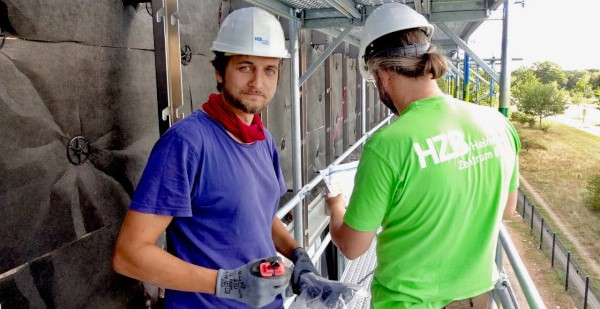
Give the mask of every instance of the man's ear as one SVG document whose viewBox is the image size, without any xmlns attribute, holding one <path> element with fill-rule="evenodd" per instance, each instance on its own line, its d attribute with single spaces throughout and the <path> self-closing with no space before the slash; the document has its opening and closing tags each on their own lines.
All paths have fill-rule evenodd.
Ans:
<svg viewBox="0 0 600 309">
<path fill-rule="evenodd" d="M 387 70 L 379 69 L 380 70 L 376 70 L 374 73 L 379 80 L 380 85 L 385 89 L 388 87 L 391 81 L 392 75 L 391 77 L 391 72 Z"/>
<path fill-rule="evenodd" d="M 377 75 L 378 74 L 380 79 L 383 86 L 387 87 L 390 82 L 391 77 L 391 73 L 387 70 L 381 70 L 381 69 L 377 71 Z"/>
<path fill-rule="evenodd" d="M 218 70 L 213 71 L 215 72 L 215 77 L 217 82 L 222 84 L 223 82 L 223 78 L 219 72 L 218 71 Z"/>
</svg>

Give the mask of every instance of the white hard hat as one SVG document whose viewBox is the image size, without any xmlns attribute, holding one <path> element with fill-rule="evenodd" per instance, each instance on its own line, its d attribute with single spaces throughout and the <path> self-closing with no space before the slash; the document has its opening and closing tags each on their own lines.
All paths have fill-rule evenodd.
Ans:
<svg viewBox="0 0 600 309">
<path fill-rule="evenodd" d="M 216 51 L 235 54 L 281 58 L 289 58 L 290 56 L 286 47 L 284 34 L 281 26 L 278 20 L 272 15 L 261 9 L 253 7 L 236 10 L 228 15 L 221 26 L 216 39 L 212 45 L 211 50 Z"/>
<path fill-rule="evenodd" d="M 387 34 L 408 29 L 421 28 L 430 40 L 434 29 L 432 25 L 428 22 L 424 16 L 418 13 L 407 5 L 399 3 L 388 3 L 380 6 L 371 13 L 363 26 L 360 44 L 359 59 L 359 67 L 362 77 L 372 82 L 373 78 L 366 68 L 366 65 L 364 57 L 366 49 L 373 41 Z"/>
</svg>

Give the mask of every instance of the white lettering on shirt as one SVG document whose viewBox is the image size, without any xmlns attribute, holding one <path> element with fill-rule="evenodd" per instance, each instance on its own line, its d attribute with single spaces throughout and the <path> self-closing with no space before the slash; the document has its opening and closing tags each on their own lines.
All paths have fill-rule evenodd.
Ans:
<svg viewBox="0 0 600 309">
<path fill-rule="evenodd" d="M 499 133 L 474 141 L 466 141 L 464 133 L 459 130 L 452 130 L 426 139 L 426 148 L 424 149 L 418 141 L 413 144 L 413 149 L 419 159 L 420 168 L 425 168 L 429 165 L 427 157 L 432 157 L 429 161 L 436 165 L 455 159 L 460 158 L 457 162 L 459 171 L 481 163 L 496 157 L 501 157 L 511 153 L 513 151 L 508 137 Z M 473 151 L 481 153 L 473 156 L 469 155 Z M 483 150 L 489 147 L 490 151 Z"/>
<path fill-rule="evenodd" d="M 418 142 L 413 144 L 413 148 L 419 158 L 420 167 L 423 168 L 427 167 L 426 157 L 431 156 L 434 164 L 436 165 L 462 156 L 469 152 L 469 146 L 465 143 L 463 131 L 453 130 L 446 133 L 443 133 L 425 140 L 429 149 L 424 150 Z M 439 145 L 439 153 L 434 145 Z"/>
</svg>

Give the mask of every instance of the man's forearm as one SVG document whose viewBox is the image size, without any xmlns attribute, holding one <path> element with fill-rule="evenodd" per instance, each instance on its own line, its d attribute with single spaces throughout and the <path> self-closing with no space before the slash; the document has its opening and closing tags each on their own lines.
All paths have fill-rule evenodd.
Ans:
<svg viewBox="0 0 600 309">
<path fill-rule="evenodd" d="M 330 231 L 333 242 L 339 246 L 337 247 L 345 247 L 345 244 L 339 242 L 342 240 L 340 233 L 342 227 L 344 214 L 345 214 L 345 208 L 340 206 L 337 204 L 330 208 Z"/>
<path fill-rule="evenodd" d="M 300 246 L 299 245 L 288 232 L 283 224 L 279 218 L 275 217 L 272 224 L 272 237 L 276 250 L 287 258 L 291 258 L 292 251 Z"/>
<path fill-rule="evenodd" d="M 513 216 L 516 210 L 518 194 L 518 191 L 513 191 L 515 192 L 510 192 L 508 196 L 507 201 L 503 215 L 503 219 L 508 220 L 510 220 Z"/>
<path fill-rule="evenodd" d="M 189 263 L 182 260 L 165 251 L 153 244 L 142 244 L 130 246 L 124 243 L 120 244 L 117 242 L 113 258 L 113 266 L 116 272 L 160 287 L 182 291 L 187 291 L 214 294 L 217 276 L 217 270 L 210 269 Z"/>
<path fill-rule="evenodd" d="M 191 291 L 214 294 L 216 285 L 217 271 L 191 264 L 180 259 L 156 246 L 156 241 L 172 221 L 172 217 L 145 213 L 129 210 L 126 215 L 120 232 L 116 242 L 113 258 L 113 267 L 115 271 L 124 275 L 165 288 L 184 291 Z"/>
</svg>

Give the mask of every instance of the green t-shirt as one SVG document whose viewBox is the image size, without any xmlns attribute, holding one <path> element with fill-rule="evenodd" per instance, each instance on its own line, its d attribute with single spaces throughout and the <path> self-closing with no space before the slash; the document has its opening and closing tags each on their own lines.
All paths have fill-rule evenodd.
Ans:
<svg viewBox="0 0 600 309">
<path fill-rule="evenodd" d="M 366 144 L 357 170 L 354 189 L 344 220 L 352 228 L 362 231 L 374 231 L 381 225 L 382 230 L 377 237 L 377 253 L 378 263 L 372 286 L 372 308 L 439 308 L 454 300 L 473 297 L 491 289 L 498 278 L 494 260 L 499 227 L 509 192 L 514 192 L 518 187 L 518 154 L 520 143 L 515 129 L 503 115 L 490 108 L 463 102 L 444 95 L 414 102 L 390 125 L 378 131 Z"/>
</svg>

